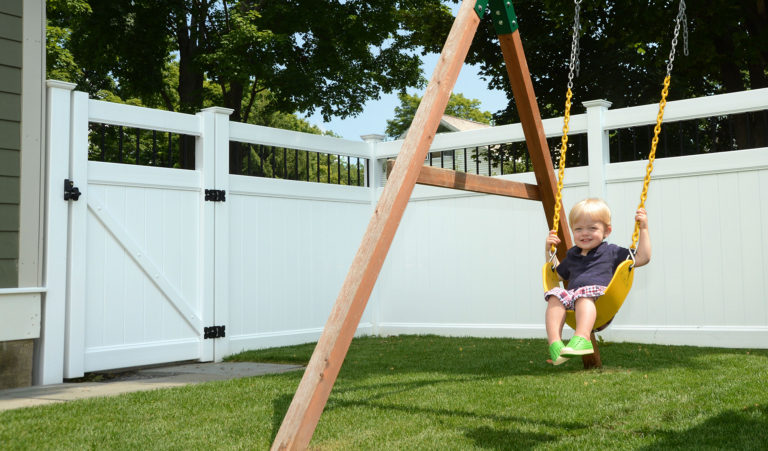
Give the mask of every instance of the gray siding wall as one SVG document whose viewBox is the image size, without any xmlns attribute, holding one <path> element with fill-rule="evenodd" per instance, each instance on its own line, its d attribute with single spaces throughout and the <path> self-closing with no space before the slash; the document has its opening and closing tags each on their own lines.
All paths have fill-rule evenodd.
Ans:
<svg viewBox="0 0 768 451">
<path fill-rule="evenodd" d="M 21 121 L 22 49 L 22 0 L 3 0 L 0 4 L 0 288 L 16 287 L 18 283 L 19 231 Z"/>
</svg>

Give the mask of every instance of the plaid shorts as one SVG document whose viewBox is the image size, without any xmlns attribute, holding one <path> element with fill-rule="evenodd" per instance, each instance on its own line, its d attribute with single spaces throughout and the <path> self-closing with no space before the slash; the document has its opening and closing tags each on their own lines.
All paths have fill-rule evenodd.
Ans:
<svg viewBox="0 0 768 451">
<path fill-rule="evenodd" d="M 606 287 L 597 285 L 591 285 L 582 287 L 575 290 L 567 290 L 560 287 L 556 287 L 546 292 L 544 296 L 546 301 L 549 296 L 556 296 L 561 302 L 567 310 L 574 310 L 575 302 L 577 299 L 585 297 L 593 298 L 597 298 L 605 293 Z"/>
</svg>

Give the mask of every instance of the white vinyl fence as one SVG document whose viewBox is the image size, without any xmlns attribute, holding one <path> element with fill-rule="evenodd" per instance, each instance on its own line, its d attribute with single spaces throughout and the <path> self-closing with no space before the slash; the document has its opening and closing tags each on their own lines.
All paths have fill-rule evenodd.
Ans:
<svg viewBox="0 0 768 451">
<path fill-rule="evenodd" d="M 46 288 L 37 383 L 54 383 L 92 371 L 186 360 L 212 361 L 242 350 L 308 342 L 318 339 L 374 208 L 384 159 L 397 155 L 401 142 L 357 142 L 228 122 L 229 109 L 211 108 L 192 116 L 93 100 L 64 83 L 49 83 L 49 198 L 47 224 Z M 652 264 L 639 270 L 633 291 L 611 327 L 602 334 L 608 339 L 663 343 L 753 347 L 768 342 L 768 241 L 761 232 L 768 226 L 768 147 L 723 153 L 658 159 L 647 203 L 654 251 Z M 543 262 L 546 221 L 539 203 L 417 186 L 357 332 L 364 334 L 432 333 L 451 335 L 544 337 L 540 269 Z M 604 196 L 613 208 L 615 229 L 609 240 L 625 246 L 630 242 L 633 212 L 638 203 L 645 162 L 608 163 L 608 131 L 655 122 L 656 104 L 612 111 L 606 101 L 586 102 L 587 114 L 571 116 L 571 134 L 588 134 L 589 166 L 566 170 L 565 209 L 585 196 Z M 368 186 L 350 186 L 229 174 L 229 141 L 327 153 L 372 161 Z M 195 168 L 186 170 L 88 160 L 88 123 L 116 125 L 195 136 Z M 665 122 L 768 109 L 768 89 L 668 103 Z M 524 140 L 520 124 L 437 136 L 432 151 Z M 66 178 L 82 193 L 78 200 L 64 200 L 61 186 Z M 562 124 L 559 118 L 544 121 L 546 136 L 557 136 Z M 224 190 L 224 202 L 205 201 L 207 189 Z M 502 176 L 534 184 L 532 173 Z M 214 333 L 224 332 L 217 338 L 204 338 L 210 327 Z"/>
</svg>

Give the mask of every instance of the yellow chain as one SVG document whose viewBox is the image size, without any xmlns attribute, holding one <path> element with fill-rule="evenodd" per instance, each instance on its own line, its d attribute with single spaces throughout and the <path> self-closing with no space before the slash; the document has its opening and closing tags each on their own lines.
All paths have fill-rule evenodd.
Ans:
<svg viewBox="0 0 768 451">
<path fill-rule="evenodd" d="M 670 75 L 667 75 L 664 80 L 656 125 L 654 129 L 654 134 L 649 155 L 640 202 L 637 209 L 645 208 L 645 203 L 654 163 L 656 150 L 659 139 L 658 137 L 661 130 L 661 126 L 663 119 L 664 109 L 666 105 L 666 100 L 670 83 Z M 639 222 L 636 221 L 632 238 L 632 243 L 631 248 L 633 251 L 637 248 L 637 244 L 639 239 Z"/>
<path fill-rule="evenodd" d="M 563 130 L 563 135 L 561 139 L 561 145 L 559 165 L 558 181 L 554 214 L 553 221 L 553 230 L 557 233 L 559 229 L 560 214 L 561 208 L 562 189 L 564 177 L 564 172 L 566 160 L 566 156 L 568 137 L 569 124 L 571 104 L 572 92 L 570 88 L 568 88 L 566 95 L 565 109 Z M 554 254 L 556 250 L 556 245 L 551 245 L 550 254 Z"/>
</svg>

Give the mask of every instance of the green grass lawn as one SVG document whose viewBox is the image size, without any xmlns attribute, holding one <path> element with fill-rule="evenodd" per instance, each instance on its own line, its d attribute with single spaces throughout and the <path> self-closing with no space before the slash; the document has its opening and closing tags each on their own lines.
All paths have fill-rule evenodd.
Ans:
<svg viewBox="0 0 768 451">
<path fill-rule="evenodd" d="M 626 343 L 604 343 L 600 348 L 604 369 L 583 371 L 580 359 L 574 359 L 557 368 L 546 364 L 546 343 L 542 340 L 452 338 L 429 336 L 355 338 L 310 446 L 322 450 L 375 449 L 673 449 L 766 449 L 768 445 L 768 351 L 650 345 Z M 114 398 L 91 399 L 0 413 L 0 449 L 268 449 L 302 375 L 297 372 L 122 395 Z M 230 360 L 295 363 L 307 363 L 314 344 L 242 353 Z"/>
</svg>

